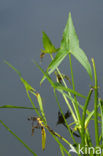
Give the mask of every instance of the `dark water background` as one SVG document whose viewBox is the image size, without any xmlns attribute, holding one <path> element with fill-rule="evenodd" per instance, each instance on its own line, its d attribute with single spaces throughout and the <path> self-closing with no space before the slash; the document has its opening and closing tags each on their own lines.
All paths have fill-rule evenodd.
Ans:
<svg viewBox="0 0 103 156">
<path fill-rule="evenodd" d="M 73 0 L 72 1 L 68 0 L 63 1 L 59 0 L 37 0 L 1 0 L 0 3 L 0 105 L 5 105 L 28 106 L 32 106 L 27 98 L 24 87 L 21 83 L 16 73 L 3 63 L 4 59 L 8 61 L 17 68 L 21 72 L 23 76 L 33 87 L 39 91 L 42 97 L 45 111 L 47 117 L 48 123 L 52 128 L 64 136 L 68 137 L 67 131 L 64 127 L 60 126 L 56 127 L 57 115 L 58 109 L 51 87 L 47 81 L 45 81 L 41 88 L 39 84 L 42 77 L 42 74 L 32 62 L 32 59 L 34 59 L 38 62 L 40 62 L 40 49 L 42 49 L 42 31 L 45 31 L 51 39 L 55 46 L 59 47 L 62 36 L 63 31 L 68 17 L 68 13 L 71 11 L 74 24 L 80 41 L 80 45 L 88 56 L 89 60 L 94 56 L 95 60 L 100 88 L 101 89 L 100 93 L 102 97 L 103 92 L 102 87 L 103 89 L 103 1 L 91 0 L 82 1 L 82 0 L 77 1 Z M 46 150 L 42 153 L 41 144 L 41 134 L 39 130 L 37 130 L 34 137 L 31 136 L 31 124 L 27 120 L 28 116 L 35 115 L 33 111 L 23 110 L 8 110 L 0 110 L 0 119 L 6 124 L 25 142 L 40 156 L 56 156 L 59 151 L 58 145 L 55 142 L 51 136 L 47 134 Z M 0 123 L 0 156 L 7 156 L 8 154 L 12 156 L 31 156 L 32 154 L 27 151 L 24 146 L 19 143 Z M 87 95 L 89 88 L 89 84 L 91 84 L 89 77 L 85 71 L 77 61 L 73 58 L 72 58 L 74 74 L 75 78 L 76 86 L 77 91 L 81 92 L 82 94 Z M 67 64 L 68 62 L 67 58 L 62 65 L 61 70 L 67 74 L 71 73 L 70 72 Z M 48 56 L 46 56 L 43 61 L 42 66 L 46 68 L 50 60 Z M 65 113 L 67 108 L 62 98 L 59 95 L 60 103 Z M 90 109 L 92 109 L 93 102 L 91 102 Z M 91 128 L 93 134 L 93 125 Z M 83 103 L 82 99 L 81 101 L 82 105 Z"/>
</svg>

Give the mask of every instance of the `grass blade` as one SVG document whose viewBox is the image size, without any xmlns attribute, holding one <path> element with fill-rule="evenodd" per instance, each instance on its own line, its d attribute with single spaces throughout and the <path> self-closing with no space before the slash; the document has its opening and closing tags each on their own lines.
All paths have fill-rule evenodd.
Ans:
<svg viewBox="0 0 103 156">
<path fill-rule="evenodd" d="M 8 108 L 13 109 L 33 109 L 35 108 L 30 107 L 20 106 L 6 105 L 2 105 L 4 106 L 0 106 L 0 108 L 7 108 L 10 109 Z M 38 109 L 39 108 L 37 108 L 34 109 Z"/>
<path fill-rule="evenodd" d="M 58 91 L 62 91 L 63 90 L 67 92 L 69 92 L 73 94 L 81 97 L 85 99 L 86 97 L 83 95 L 69 88 L 67 88 L 59 83 L 54 83 L 55 87 Z"/>
<path fill-rule="evenodd" d="M 0 122 L 12 135 L 20 142 L 24 145 L 27 150 L 33 154 L 33 156 L 37 156 L 37 154 L 32 151 L 30 147 L 29 149 L 29 146 L 24 143 L 16 134 L 3 123 L 4 122 L 0 120 Z"/>
<path fill-rule="evenodd" d="M 65 156 L 64 151 L 61 145 L 60 144 L 60 149 L 62 156 Z"/>
<path fill-rule="evenodd" d="M 81 128 L 82 126 L 81 138 L 81 142 L 84 148 L 85 144 L 85 121 L 87 108 L 91 97 L 91 95 L 93 91 L 93 89 L 91 88 L 88 95 L 83 109 L 82 118 L 82 124 Z"/>
<path fill-rule="evenodd" d="M 7 61 L 5 59 L 4 62 L 5 63 L 15 71 L 16 71 L 16 72 L 19 76 L 20 77 L 21 77 L 21 73 L 13 66 Z"/>
<path fill-rule="evenodd" d="M 36 95 L 40 109 L 43 119 L 45 122 L 46 124 L 46 119 L 43 107 L 42 100 L 42 99 L 39 93 L 36 93 Z"/>
<path fill-rule="evenodd" d="M 41 131 L 42 133 L 42 150 L 45 150 L 46 138 L 46 133 L 44 128 L 43 126 Z"/>
<path fill-rule="evenodd" d="M 92 57 L 92 61 L 94 73 L 95 86 L 94 89 L 95 89 L 94 92 L 95 92 L 94 99 L 94 118 L 95 120 L 94 119 L 95 123 L 95 132 L 96 146 L 100 145 L 99 144 L 99 137 L 98 124 L 98 86 L 97 77 L 95 64 L 94 60 Z"/>
<path fill-rule="evenodd" d="M 102 120 L 101 128 L 101 132 L 102 144 L 103 146 L 103 102 L 100 98 L 99 100 L 100 104 L 101 116 L 101 122 Z"/>
</svg>

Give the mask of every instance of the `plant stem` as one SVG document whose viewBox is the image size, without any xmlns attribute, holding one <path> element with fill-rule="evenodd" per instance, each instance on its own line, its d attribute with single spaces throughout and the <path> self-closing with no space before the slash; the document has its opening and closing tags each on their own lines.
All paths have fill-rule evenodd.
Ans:
<svg viewBox="0 0 103 156">
<path fill-rule="evenodd" d="M 61 108 L 60 105 L 59 101 L 56 94 L 55 90 L 54 89 L 54 94 L 56 98 L 57 103 L 59 108 L 64 120 L 68 130 L 73 140 L 74 144 L 76 144 L 76 142 L 73 135 L 71 131 L 65 118 Z"/>
<path fill-rule="evenodd" d="M 101 112 L 101 122 L 102 120 L 101 127 L 101 132 L 102 142 L 102 146 L 103 144 L 103 102 L 100 98 L 99 100 Z"/>
<path fill-rule="evenodd" d="M 85 144 L 85 121 L 87 108 L 90 100 L 91 95 L 93 91 L 93 89 L 91 88 L 88 95 L 83 109 L 82 118 L 82 128 L 81 135 L 82 139 L 81 137 L 81 143 L 84 148 Z"/>
<path fill-rule="evenodd" d="M 94 73 L 95 87 L 94 86 L 95 90 L 94 101 L 94 115 L 95 129 L 95 136 L 96 146 L 100 145 L 99 144 L 99 139 L 98 126 L 98 106 L 97 108 L 98 102 L 98 86 L 97 77 L 95 64 L 94 60 L 92 57 L 92 61 Z"/>
<path fill-rule="evenodd" d="M 77 119 L 71 106 L 63 91 L 62 90 L 62 95 L 70 111 L 75 122 L 77 122 Z M 56 69 L 62 80 L 65 87 L 68 88 L 62 75 L 59 69 L 57 67 Z M 51 53 L 50 56 L 53 61 L 53 57 Z M 72 101 L 73 107 L 75 107 L 73 100 Z M 69 96 L 71 96 L 72 97 L 70 93 L 71 92 L 68 92 Z"/>
<path fill-rule="evenodd" d="M 81 123 L 81 119 L 80 114 L 78 107 L 76 96 L 75 94 L 74 96 L 75 103 L 74 107 L 77 117 L 79 121 L 79 123 Z M 74 79 L 72 66 L 71 57 L 71 53 L 69 53 L 69 59 L 71 72 L 72 82 L 73 87 L 73 91 L 75 91 L 75 86 Z"/>
</svg>

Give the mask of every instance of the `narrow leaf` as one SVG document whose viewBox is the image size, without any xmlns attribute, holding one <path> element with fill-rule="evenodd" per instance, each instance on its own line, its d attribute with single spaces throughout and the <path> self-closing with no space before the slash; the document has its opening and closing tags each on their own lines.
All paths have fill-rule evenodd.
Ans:
<svg viewBox="0 0 103 156">
<path fill-rule="evenodd" d="M 59 145 L 62 156 L 65 156 L 64 151 L 61 145 L 60 146 Z"/>
<path fill-rule="evenodd" d="M 46 133 L 44 128 L 42 126 L 42 131 L 41 129 L 42 133 L 42 150 L 45 150 L 46 138 Z"/>
<path fill-rule="evenodd" d="M 29 85 L 27 81 L 22 78 L 24 77 L 22 77 L 20 72 L 18 71 L 20 70 L 18 70 L 8 62 L 6 61 L 4 61 L 5 63 L 15 71 L 16 71 L 16 72 L 19 76 L 22 83 L 23 83 L 25 87 L 28 91 L 32 92 L 36 91 L 30 84 Z"/>
<path fill-rule="evenodd" d="M 44 75 L 47 79 L 53 88 L 59 90 L 57 91 L 62 91 L 62 90 L 73 93 L 75 95 L 85 98 L 85 96 L 69 88 L 67 88 L 64 86 L 56 82 L 57 83 L 54 83 L 48 74 L 49 73 L 44 72 L 44 70 L 34 61 L 33 61 L 40 70 Z"/>
<path fill-rule="evenodd" d="M 15 109 L 35 109 L 31 107 L 19 106 L 7 105 L 2 105 L 4 106 L 0 106 L 0 108 L 9 108 L 12 109 L 10 108 Z M 36 109 L 38 109 L 37 107 Z"/>
<path fill-rule="evenodd" d="M 12 135 L 20 142 L 25 146 L 27 150 L 33 154 L 35 156 L 37 156 L 37 154 L 32 151 L 30 147 L 29 149 L 29 146 L 24 143 L 16 134 L 3 123 L 4 122 L 0 120 L 0 122 Z"/>
<path fill-rule="evenodd" d="M 42 116 L 46 123 L 46 121 L 45 114 L 43 108 L 42 99 L 39 93 L 36 93 L 36 95 L 39 105 Z"/>
<path fill-rule="evenodd" d="M 59 83 L 55 83 L 55 88 L 59 91 L 61 92 L 63 90 L 67 92 L 69 92 L 75 95 L 79 96 L 83 98 L 87 98 L 85 96 L 69 88 L 67 88 Z"/>
<path fill-rule="evenodd" d="M 67 51 L 59 50 L 56 55 L 52 62 L 50 63 L 47 69 L 48 73 L 49 74 L 53 73 L 53 72 L 61 63 L 67 55 L 68 54 Z M 46 77 L 44 75 L 40 82 L 40 84 L 42 84 Z"/>
<path fill-rule="evenodd" d="M 43 72 L 45 71 L 40 67 L 38 63 L 33 60 L 33 63 L 36 64 L 36 65 L 44 75 L 50 83 L 53 87 L 54 85 L 54 83 L 47 72 Z"/>
<path fill-rule="evenodd" d="M 16 72 L 19 76 L 20 77 L 21 77 L 21 73 L 13 66 L 8 62 L 5 60 L 4 63 L 5 63 L 15 71 L 16 71 Z"/>
<path fill-rule="evenodd" d="M 21 81 L 24 85 L 27 91 L 34 92 L 36 92 L 36 90 L 25 80 L 21 77 L 20 79 Z"/>
<path fill-rule="evenodd" d="M 100 104 L 101 116 L 101 122 L 102 120 L 101 127 L 101 132 L 102 144 L 103 146 L 103 102 L 100 98 L 99 100 Z"/>
<path fill-rule="evenodd" d="M 43 39 L 43 44 L 44 50 L 41 50 L 42 53 L 54 53 L 59 50 L 54 47 L 56 46 L 54 46 L 45 32 L 43 32 L 43 36 L 42 41 Z"/>
</svg>

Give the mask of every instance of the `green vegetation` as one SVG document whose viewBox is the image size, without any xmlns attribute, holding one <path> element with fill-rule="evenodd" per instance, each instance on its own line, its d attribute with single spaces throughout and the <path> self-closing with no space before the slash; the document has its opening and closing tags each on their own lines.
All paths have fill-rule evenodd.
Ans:
<svg viewBox="0 0 103 156">
<path fill-rule="evenodd" d="M 7 105 L 1 106 L 0 108 L 8 108 L 13 109 L 11 108 L 20 109 L 34 109 L 37 115 L 36 117 L 32 117 L 28 120 L 32 120 L 32 125 L 34 121 L 37 122 L 37 126 L 33 127 L 32 128 L 32 135 L 33 133 L 35 128 L 41 128 L 42 136 L 42 149 L 44 150 L 45 149 L 46 139 L 46 131 L 49 131 L 50 135 L 52 135 L 55 140 L 59 146 L 60 147 L 61 155 L 65 156 L 65 154 L 69 156 L 73 154 L 72 152 L 76 152 L 78 156 L 82 155 L 82 153 L 79 153 L 79 148 L 83 148 L 82 152 L 84 152 L 84 155 L 88 155 L 85 151 L 85 147 L 89 149 L 90 147 L 94 147 L 94 149 L 103 147 L 103 101 L 99 98 L 98 97 L 98 88 L 99 90 L 98 84 L 95 64 L 94 60 L 92 57 L 92 67 L 84 51 L 79 47 L 79 41 L 72 21 L 71 14 L 70 12 L 69 15 L 63 34 L 63 35 L 60 46 L 59 48 L 55 48 L 55 46 L 54 46 L 45 32 L 43 32 L 43 45 L 44 49 L 40 51 L 42 52 L 40 56 L 42 59 L 45 55 L 49 55 L 51 59 L 51 63 L 50 63 L 45 71 L 44 71 L 38 63 L 33 60 L 33 62 L 41 72 L 42 72 L 43 76 L 40 82 L 40 85 L 47 79 L 53 89 L 54 94 L 54 98 L 56 98 L 56 101 L 58 105 L 59 111 L 60 109 L 59 116 L 61 119 L 60 123 L 61 122 L 66 128 L 71 137 L 73 143 L 69 142 L 68 138 L 65 138 L 53 130 L 47 121 L 43 107 L 42 99 L 40 95 L 22 76 L 20 72 L 16 69 L 9 63 L 5 61 L 6 64 L 14 70 L 15 70 L 24 86 L 26 90 L 27 96 L 30 101 L 32 105 L 32 107 L 22 107 Z M 87 95 L 83 95 L 75 90 L 75 86 L 73 72 L 72 64 L 71 55 L 73 55 L 83 67 L 87 72 L 90 78 L 92 84 L 94 78 L 94 85 L 90 88 L 88 93 Z M 60 71 L 59 66 L 61 63 L 65 58 L 66 57 L 70 58 L 69 59 L 71 74 L 71 79 L 66 75 Z M 61 108 L 60 103 L 58 99 L 57 92 L 59 92 L 62 96 L 68 108 L 69 114 L 63 114 L 63 112 Z M 14 133 L 0 120 L 1 124 L 13 135 L 35 156 L 37 155 Z M 94 123 L 95 127 L 94 134 L 95 138 L 95 148 L 90 135 L 90 131 L 88 127 L 90 121 Z M 94 107 L 92 111 L 89 111 L 88 108 L 91 98 L 93 91 L 94 93 Z M 35 99 L 36 98 L 37 98 L 38 104 L 38 110 L 36 107 L 34 103 L 31 98 L 31 94 L 33 94 Z M 101 151 L 99 149 L 97 154 L 95 150 L 95 154 L 93 150 L 91 150 L 89 154 L 89 155 L 102 155 Z M 66 120 L 69 115 L 71 115 L 73 119 L 73 122 L 68 125 L 67 121 Z M 81 105 L 78 100 L 79 98 L 83 98 L 85 101 L 84 105 Z M 54 74 L 56 78 L 56 81 L 52 81 L 51 74 Z M 61 141 L 66 143 L 69 147 L 67 148 L 61 143 Z M 80 137 L 81 143 L 77 142 L 77 141 L 76 137 Z M 98 127 L 101 127 L 101 133 L 99 133 Z M 69 81 L 69 85 L 67 85 L 66 81 Z M 82 110 L 82 114 L 80 113 L 80 109 Z M 72 149 L 71 153 L 68 149 Z M 93 66 L 93 72 L 91 71 Z M 92 72 L 93 74 L 94 71 L 94 76 L 93 76 Z M 100 113 L 97 111 L 100 110 Z M 72 130 L 71 128 L 72 125 Z"/>
</svg>

